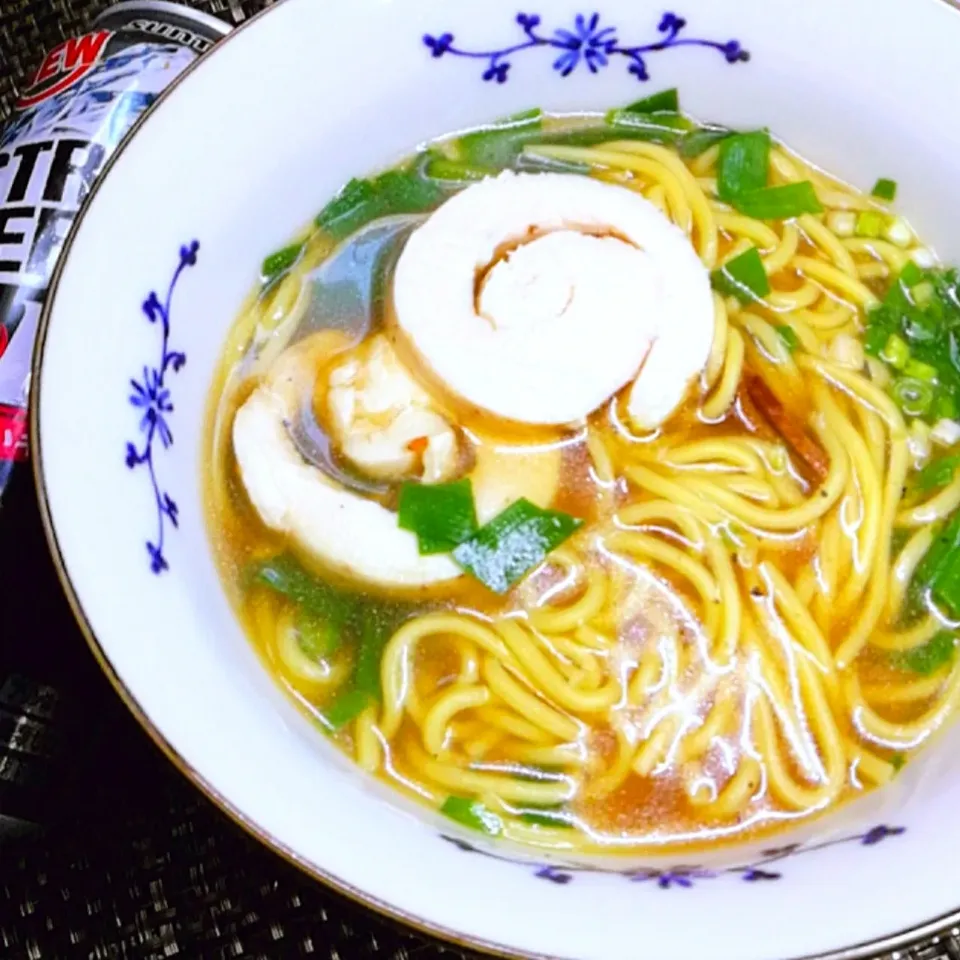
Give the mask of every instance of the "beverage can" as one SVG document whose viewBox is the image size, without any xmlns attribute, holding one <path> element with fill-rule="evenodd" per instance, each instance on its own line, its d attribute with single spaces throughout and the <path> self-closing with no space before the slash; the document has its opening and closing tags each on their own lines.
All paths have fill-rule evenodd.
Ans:
<svg viewBox="0 0 960 960">
<path fill-rule="evenodd" d="M 12 117 L 0 134 L 0 498 L 16 461 L 27 457 L 27 425 L 26 410 L 33 345 L 49 282 L 68 232 L 99 174 L 134 123 L 180 73 L 231 29 L 213 16 L 164 0 L 126 0 L 103 11 L 87 34 L 69 38 L 48 52 L 17 103 Z"/>
</svg>

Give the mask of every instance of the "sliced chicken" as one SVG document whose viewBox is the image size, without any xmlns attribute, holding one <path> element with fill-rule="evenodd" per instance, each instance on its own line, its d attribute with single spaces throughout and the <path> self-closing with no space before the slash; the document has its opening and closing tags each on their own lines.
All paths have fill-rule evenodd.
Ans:
<svg viewBox="0 0 960 960">
<path fill-rule="evenodd" d="M 657 426 L 680 404 L 709 356 L 715 322 L 709 276 L 685 234 L 646 199 L 622 186 L 570 174 L 517 174 L 508 172 L 473 185 L 444 203 L 410 238 L 398 262 L 394 284 L 394 307 L 398 326 L 425 365 L 454 395 L 496 416 L 525 423 L 560 424 L 579 421 L 635 379 L 628 406 L 632 418 L 642 427 Z"/>
<path fill-rule="evenodd" d="M 269 375 L 238 410 L 233 424 L 233 442 L 240 475 L 251 502 L 267 527 L 289 537 L 294 546 L 316 562 L 351 577 L 387 588 L 420 587 L 454 581 L 463 573 L 448 555 L 420 556 L 416 535 L 399 528 L 396 514 L 378 502 L 346 488 L 303 458 L 290 436 L 289 425 L 297 421 L 300 403 L 308 402 L 317 385 L 317 372 L 337 335 L 326 331 L 290 348 L 278 359 Z M 349 404 L 341 395 L 343 442 L 358 464 L 375 465 L 382 475 L 411 468 L 405 457 L 404 430 L 396 425 L 410 416 L 410 408 L 396 409 L 394 399 L 419 389 L 402 366 L 394 368 L 392 359 L 379 374 L 364 368 L 371 358 L 350 356 L 333 369 L 331 391 L 356 390 Z M 472 478 L 479 520 L 482 524 L 523 496 L 546 508 L 552 501 L 559 486 L 561 455 L 558 448 L 509 448 L 484 438 L 477 445 Z M 424 450 L 422 470 L 425 483 L 433 473 L 446 475 L 452 461 L 440 450 L 433 465 Z M 434 416 L 442 424 L 433 437 L 453 436 L 451 426 L 438 412 L 426 406 L 416 408 L 421 426 Z M 377 407 L 383 407 L 379 433 L 355 414 L 361 409 L 368 418 Z M 361 423 L 358 441 L 350 436 L 350 426 Z M 410 381 L 405 385 L 396 382 L 399 377 Z M 363 393 L 368 385 L 374 393 Z"/>
</svg>

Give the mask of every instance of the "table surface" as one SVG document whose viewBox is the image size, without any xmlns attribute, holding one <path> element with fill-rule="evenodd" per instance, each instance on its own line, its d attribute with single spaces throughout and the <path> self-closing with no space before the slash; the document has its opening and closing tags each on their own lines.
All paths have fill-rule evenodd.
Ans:
<svg viewBox="0 0 960 960">
<path fill-rule="evenodd" d="M 11 800 L 0 788 L 0 954 L 5 960 L 65 958 L 158 960 L 165 957 L 328 957 L 333 960 L 465 957 L 461 952 L 424 938 L 369 912 L 316 883 L 260 845 L 214 807 L 164 759 L 123 706 L 100 671 L 76 627 L 47 552 L 29 469 L 17 471 L 0 508 L 0 683 L 15 675 L 54 689 L 56 700 L 49 754 L 35 785 Z M 0 0 L 0 120 L 8 113 L 20 83 L 35 67 L 44 50 L 85 26 L 105 4 L 102 0 Z M 895 960 L 960 960 L 960 936 L 946 935 L 897 955 Z M 235 24 L 265 4 L 265 0 L 196 0 L 195 4 Z M 16 839 L 3 831 L 2 818 L 12 801 L 14 813 L 43 825 L 41 829 Z"/>
</svg>

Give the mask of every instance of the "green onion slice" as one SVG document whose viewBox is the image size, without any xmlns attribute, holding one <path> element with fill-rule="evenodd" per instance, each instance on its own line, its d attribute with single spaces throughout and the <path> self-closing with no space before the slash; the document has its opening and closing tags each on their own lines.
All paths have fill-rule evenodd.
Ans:
<svg viewBox="0 0 960 960">
<path fill-rule="evenodd" d="M 421 554 L 448 553 L 476 532 L 478 526 L 471 483 L 468 478 L 454 482 L 432 485 L 409 483 L 402 484 L 399 501 L 398 522 L 400 527 L 416 534 Z"/>
<path fill-rule="evenodd" d="M 679 114 L 679 96 L 677 88 L 671 88 L 634 102 L 623 108 L 623 112 L 638 114 L 668 113 Z"/>
<path fill-rule="evenodd" d="M 812 183 L 808 181 L 788 184 L 745 192 L 731 198 L 732 205 L 740 212 L 755 219 L 770 220 L 784 220 L 796 217 L 806 213 L 816 214 L 824 211 Z"/>
<path fill-rule="evenodd" d="M 934 389 L 928 382 L 912 377 L 905 376 L 897 379 L 894 383 L 892 391 L 893 396 L 900 408 L 906 415 L 916 417 L 922 416 L 929 411 L 934 399 Z"/>
<path fill-rule="evenodd" d="M 463 797 L 455 796 L 449 796 L 440 809 L 440 812 L 449 818 L 471 829 L 493 836 L 499 835 L 503 829 L 503 820 L 478 801 Z"/>
<path fill-rule="evenodd" d="M 942 630 L 926 643 L 916 648 L 896 653 L 891 658 L 892 665 L 899 669 L 922 675 L 930 675 L 943 666 L 951 662 L 955 654 L 956 644 L 956 638 L 950 633 Z"/>
<path fill-rule="evenodd" d="M 897 182 L 891 179 L 881 178 L 878 179 L 871 192 L 873 196 L 883 200 L 891 202 L 895 200 L 897 192 Z"/>
<path fill-rule="evenodd" d="M 290 245 L 267 256 L 264 260 L 261 267 L 261 274 L 262 282 L 266 284 L 288 270 L 296 263 L 305 247 L 304 243 Z"/>
<path fill-rule="evenodd" d="M 480 181 L 489 176 L 495 175 L 496 171 L 486 168 L 477 167 L 441 156 L 433 155 L 427 157 L 426 161 L 423 166 L 424 175 L 431 179 L 452 183 L 460 183 Z"/>
<path fill-rule="evenodd" d="M 767 296 L 771 290 L 768 276 L 757 248 L 751 248 L 739 256 L 729 261 L 710 275 L 713 288 L 725 295 L 732 295 L 744 303 L 749 303 Z"/>
<path fill-rule="evenodd" d="M 920 471 L 915 480 L 916 486 L 922 491 L 928 491 L 951 484 L 960 465 L 960 455 L 953 455 L 940 458 L 929 463 Z"/>
<path fill-rule="evenodd" d="M 775 327 L 778 334 L 786 346 L 790 353 L 794 353 L 800 346 L 800 341 L 798 335 L 792 327 L 786 324 L 782 324 Z"/>
<path fill-rule="evenodd" d="M 690 132 L 682 140 L 679 147 L 681 155 L 689 160 L 700 156 L 716 144 L 720 143 L 730 137 L 735 135 L 733 131 L 722 128 L 702 128 Z"/>
<path fill-rule="evenodd" d="M 764 130 L 736 134 L 722 140 L 718 164 L 717 186 L 719 198 L 725 202 L 732 202 L 741 195 L 765 188 L 767 183 L 771 142 L 769 133 Z"/>
<path fill-rule="evenodd" d="M 339 730 L 355 719 L 373 702 L 369 694 L 365 691 L 357 689 L 346 689 L 336 695 L 329 707 L 321 710 L 321 715 L 328 725 L 335 731 Z"/>
<path fill-rule="evenodd" d="M 581 526 L 582 521 L 562 512 L 541 509 L 526 499 L 521 499 L 512 504 L 454 550 L 453 557 L 461 567 L 494 592 L 500 594 L 506 593 L 514 584 L 543 561 L 549 553 L 566 540 Z"/>
<path fill-rule="evenodd" d="M 425 179 L 414 173 L 401 170 L 391 170 L 372 180 L 351 180 L 329 204 L 316 217 L 315 224 L 339 241 L 373 220 L 390 215 L 424 212 L 436 206 L 444 197 L 444 191 L 436 182 Z"/>
</svg>

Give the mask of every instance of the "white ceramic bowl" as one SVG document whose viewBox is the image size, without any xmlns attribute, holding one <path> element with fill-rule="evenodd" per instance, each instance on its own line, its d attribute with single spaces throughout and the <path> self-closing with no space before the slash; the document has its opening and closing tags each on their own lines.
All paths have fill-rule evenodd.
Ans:
<svg viewBox="0 0 960 960">
<path fill-rule="evenodd" d="M 227 38 L 168 92 L 119 153 L 77 225 L 47 310 L 36 356 L 32 399 L 34 460 L 50 538 L 78 618 L 120 693 L 171 758 L 231 816 L 303 868 L 366 903 L 442 936 L 496 951 L 570 958 L 638 957 L 755 960 L 841 953 L 845 958 L 900 945 L 960 916 L 960 768 L 946 760 L 960 741 L 956 729 L 908 769 L 893 792 L 880 793 L 778 843 L 792 845 L 773 853 L 747 848 L 693 867 L 674 863 L 621 864 L 618 870 L 522 860 L 515 852 L 468 846 L 453 828 L 407 806 L 347 764 L 280 694 L 244 638 L 218 582 L 204 528 L 200 494 L 202 409 L 216 357 L 263 255 L 280 245 L 350 177 L 388 164 L 425 139 L 535 105 L 554 110 L 599 109 L 674 85 L 693 114 L 735 126 L 766 125 L 822 166 L 864 186 L 881 174 L 901 181 L 901 205 L 946 259 L 960 260 L 960 126 L 955 122 L 960 76 L 960 15 L 943 0 L 678 0 L 677 17 L 644 0 L 601 0 L 595 12 L 570 0 L 538 0 L 522 22 L 512 0 L 287 0 Z M 564 77 L 551 39 L 560 27 L 592 33 L 614 27 L 617 44 L 606 65 L 579 57 Z M 138 382 L 147 396 L 133 405 Z"/>
</svg>

